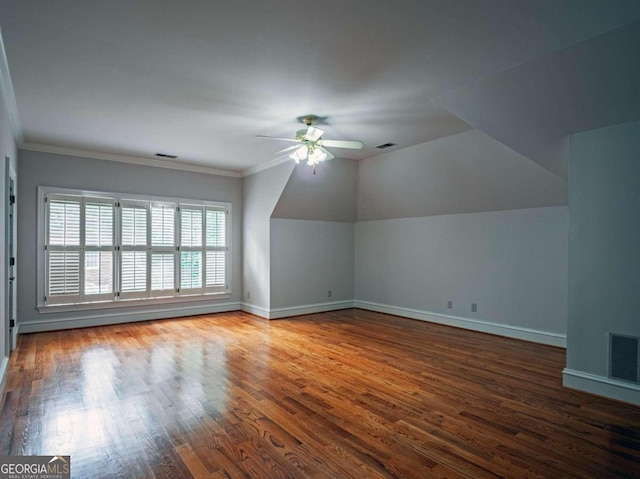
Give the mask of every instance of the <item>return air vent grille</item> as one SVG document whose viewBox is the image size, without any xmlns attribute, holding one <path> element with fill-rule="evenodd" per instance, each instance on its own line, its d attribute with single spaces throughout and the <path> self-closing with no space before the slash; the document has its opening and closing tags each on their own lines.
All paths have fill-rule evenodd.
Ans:
<svg viewBox="0 0 640 479">
<path fill-rule="evenodd" d="M 382 144 L 375 147 L 375 148 L 380 149 L 384 149 L 397 145 L 394 143 L 389 142 Z"/>
<path fill-rule="evenodd" d="M 631 336 L 622 335 L 610 333 L 610 378 L 633 382 L 640 383 L 640 370 L 639 366 L 640 362 L 639 356 L 640 352 L 640 338 Z"/>
</svg>

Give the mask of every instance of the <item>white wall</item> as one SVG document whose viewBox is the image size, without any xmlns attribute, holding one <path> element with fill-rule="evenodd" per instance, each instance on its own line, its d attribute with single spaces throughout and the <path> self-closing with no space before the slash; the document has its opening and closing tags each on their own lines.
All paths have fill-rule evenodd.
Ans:
<svg viewBox="0 0 640 479">
<path fill-rule="evenodd" d="M 19 246 L 18 279 L 18 320 L 21 332 L 44 329 L 87 325 L 204 313 L 228 309 L 239 309 L 241 295 L 242 225 L 242 187 L 240 179 L 108 161 L 20 150 L 20 171 L 18 177 L 18 238 Z M 96 312 L 39 313 L 36 307 L 36 278 L 38 274 L 36 262 L 37 234 L 37 186 L 48 186 L 109 192 L 164 196 L 180 198 L 232 202 L 232 263 L 231 298 L 199 302 L 186 302 L 179 305 L 134 306 L 125 308 L 102 309 Z"/>
<path fill-rule="evenodd" d="M 286 314 L 308 312 L 303 308 L 312 305 L 341 306 L 335 303 L 346 302 L 346 307 L 351 306 L 354 295 L 354 224 L 342 222 L 271 219 L 271 310 L 275 313 Z M 332 294 L 328 295 L 330 289 Z"/>
<path fill-rule="evenodd" d="M 270 305 L 270 218 L 295 165 L 293 162 L 287 162 L 243 179 L 243 221 L 242 225 L 243 245 L 243 291 L 242 295 L 243 309 L 261 316 L 268 317 Z"/>
<path fill-rule="evenodd" d="M 565 385 L 634 403 L 640 405 L 640 386 L 608 379 L 609 332 L 640 337 L 640 121 L 576 134 L 570 138 L 570 208 L 571 221 L 569 247 L 569 305 L 567 367 L 564 378 Z"/>
<path fill-rule="evenodd" d="M 355 231 L 355 302 L 368 302 L 399 308 L 395 312 L 400 315 L 413 312 L 471 319 L 471 322 L 458 321 L 451 324 L 478 329 L 477 321 L 497 324 L 490 332 L 562 345 L 566 329 L 568 213 L 566 206 L 529 209 L 358 222 Z M 471 313 L 471 303 L 477 303 L 477 313 Z M 453 309 L 446 308 L 449 300 L 453 300 Z M 446 321 L 435 316 L 427 319 Z"/>
</svg>

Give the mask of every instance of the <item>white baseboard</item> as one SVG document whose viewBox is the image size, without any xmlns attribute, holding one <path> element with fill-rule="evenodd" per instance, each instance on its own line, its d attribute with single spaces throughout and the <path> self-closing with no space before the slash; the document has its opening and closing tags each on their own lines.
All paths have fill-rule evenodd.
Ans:
<svg viewBox="0 0 640 479">
<path fill-rule="evenodd" d="M 3 357 L 0 361 L 0 406 L 1 408 L 4 404 L 5 395 L 6 391 L 6 387 L 9 359 L 8 357 Z"/>
<path fill-rule="evenodd" d="M 236 311 L 241 310 L 241 304 L 238 302 L 226 303 L 209 305 L 185 306 L 173 309 L 166 308 L 140 312 L 115 312 L 62 319 L 39 320 L 20 323 L 20 334 L 28 333 L 68 329 L 119 324 L 142 321 L 180 317 L 223 312 Z"/>
<path fill-rule="evenodd" d="M 271 309 L 269 313 L 269 319 L 279 319 L 294 316 L 310 314 L 346 309 L 354 307 L 354 302 L 351 300 L 346 300 L 344 301 L 339 301 L 296 306 Z"/>
<path fill-rule="evenodd" d="M 247 303 L 242 303 L 242 311 L 250 313 L 268 319 L 278 319 L 295 316 L 309 314 L 339 310 L 344 309 L 353 308 L 354 304 L 352 300 L 346 300 L 344 301 L 330 302 L 279 308 L 268 309 Z"/>
<path fill-rule="evenodd" d="M 241 310 L 260 317 L 267 319 L 269 319 L 269 310 L 265 308 L 261 307 L 248 303 L 241 303 Z"/>
<path fill-rule="evenodd" d="M 566 348 L 566 335 L 555 333 L 542 331 L 511 325 L 499 324 L 481 320 L 446 315 L 407 308 L 387 305 L 365 301 L 355 300 L 354 307 L 362 309 L 385 313 L 400 316 L 471 330 L 517 339 L 565 348 Z"/>
<path fill-rule="evenodd" d="M 566 387 L 601 396 L 629 403 L 640 406 L 640 385 L 616 380 L 606 377 L 583 372 L 581 371 L 565 368 L 563 371 L 563 385 Z"/>
<path fill-rule="evenodd" d="M 12 352 L 17 346 L 18 339 L 19 333 L 19 329 L 20 325 L 19 322 L 16 322 L 12 332 L 12 336 L 10 339 L 10 348 Z"/>
</svg>

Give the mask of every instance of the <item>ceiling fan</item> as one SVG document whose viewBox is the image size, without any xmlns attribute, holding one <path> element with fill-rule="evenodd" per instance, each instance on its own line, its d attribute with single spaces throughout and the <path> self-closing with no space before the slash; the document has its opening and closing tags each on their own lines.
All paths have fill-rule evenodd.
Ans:
<svg viewBox="0 0 640 479">
<path fill-rule="evenodd" d="M 261 135 L 257 137 L 297 143 L 276 153 L 283 153 L 294 150 L 289 156 L 292 159 L 297 163 L 301 161 L 306 161 L 308 165 L 313 166 L 315 174 L 317 164 L 323 161 L 333 159 L 335 156 L 324 147 L 338 148 L 359 149 L 363 148 L 363 142 L 356 140 L 326 140 L 322 138 L 324 131 L 312 125 L 318 121 L 319 117 L 312 115 L 308 115 L 300 118 L 300 121 L 308 127 L 297 130 L 295 139 L 273 137 Z"/>
</svg>

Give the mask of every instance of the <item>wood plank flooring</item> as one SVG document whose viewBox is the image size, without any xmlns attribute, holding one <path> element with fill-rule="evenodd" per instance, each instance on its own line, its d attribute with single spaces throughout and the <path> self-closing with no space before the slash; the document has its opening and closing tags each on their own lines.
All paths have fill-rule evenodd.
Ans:
<svg viewBox="0 0 640 479">
<path fill-rule="evenodd" d="M 73 478 L 450 478 L 609 478 L 640 477 L 640 408 L 566 389 L 561 386 L 564 350 L 355 309 L 269 321 L 240 312 L 57 332 L 23 335 L 11 361 L 5 401 L 0 417 L 0 455 L 70 454 Z"/>
</svg>

